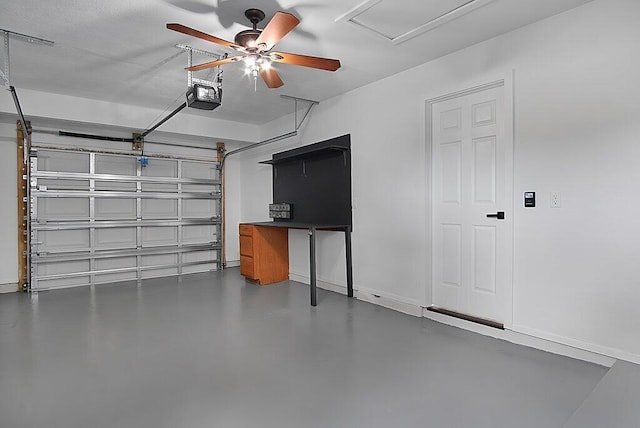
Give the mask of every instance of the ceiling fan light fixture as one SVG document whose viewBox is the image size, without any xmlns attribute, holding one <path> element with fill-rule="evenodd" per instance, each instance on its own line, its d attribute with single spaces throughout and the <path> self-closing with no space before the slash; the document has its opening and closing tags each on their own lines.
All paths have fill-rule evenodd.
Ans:
<svg viewBox="0 0 640 428">
<path fill-rule="evenodd" d="M 257 59 L 256 55 L 247 55 L 243 60 L 245 63 L 247 68 L 251 68 L 257 65 L 258 57 Z"/>
</svg>

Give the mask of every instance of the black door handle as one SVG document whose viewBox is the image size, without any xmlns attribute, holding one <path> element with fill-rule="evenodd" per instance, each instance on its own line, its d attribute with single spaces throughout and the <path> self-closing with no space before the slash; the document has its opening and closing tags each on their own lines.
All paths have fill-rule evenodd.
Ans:
<svg viewBox="0 0 640 428">
<path fill-rule="evenodd" d="M 496 218 L 500 220 L 503 220 L 505 217 L 504 212 L 500 211 L 496 212 L 498 213 L 492 214 L 486 214 L 486 217 L 489 218 Z"/>
</svg>

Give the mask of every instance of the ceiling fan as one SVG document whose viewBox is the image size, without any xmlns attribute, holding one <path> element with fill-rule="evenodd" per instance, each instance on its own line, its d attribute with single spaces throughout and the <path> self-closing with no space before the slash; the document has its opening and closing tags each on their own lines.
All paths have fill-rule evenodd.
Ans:
<svg viewBox="0 0 640 428">
<path fill-rule="evenodd" d="M 177 23 L 166 24 L 169 29 L 236 50 L 238 55 L 201 64 L 186 68 L 189 71 L 197 71 L 235 62 L 244 61 L 247 72 L 256 80 L 258 73 L 269 88 L 277 88 L 283 85 L 283 81 L 275 69 L 270 66 L 272 62 L 282 63 L 302 66 L 330 71 L 336 71 L 341 65 L 339 60 L 281 52 L 272 51 L 273 47 L 287 34 L 299 24 L 299 19 L 290 13 L 278 11 L 267 24 L 263 30 L 257 29 L 257 24 L 265 18 L 265 12 L 254 8 L 245 10 L 245 15 L 253 25 L 252 29 L 243 30 L 236 35 L 233 42 L 216 37 Z"/>
</svg>

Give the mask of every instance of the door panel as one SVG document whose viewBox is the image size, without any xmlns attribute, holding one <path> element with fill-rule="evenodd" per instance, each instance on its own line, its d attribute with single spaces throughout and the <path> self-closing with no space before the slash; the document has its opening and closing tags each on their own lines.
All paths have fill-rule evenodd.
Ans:
<svg viewBox="0 0 640 428">
<path fill-rule="evenodd" d="M 447 286 L 460 287 L 461 283 L 461 225 L 443 224 L 442 227 L 442 267 L 442 284 Z"/>
<path fill-rule="evenodd" d="M 496 228 L 491 226 L 474 226 L 473 245 L 473 290 L 488 293 L 495 294 L 496 288 Z"/>
</svg>

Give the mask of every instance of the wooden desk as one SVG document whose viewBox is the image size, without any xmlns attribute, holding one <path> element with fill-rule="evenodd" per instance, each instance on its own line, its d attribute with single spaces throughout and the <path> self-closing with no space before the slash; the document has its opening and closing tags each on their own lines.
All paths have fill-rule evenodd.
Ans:
<svg viewBox="0 0 640 428">
<path fill-rule="evenodd" d="M 288 249 L 288 236 L 287 229 L 263 227 L 251 224 L 239 224 L 240 266 L 242 275 L 263 285 L 288 280 L 289 276 Z"/>
<path fill-rule="evenodd" d="M 261 285 L 269 283 L 288 279 L 289 264 L 288 259 L 288 242 L 283 247 L 282 242 L 284 235 L 284 242 L 288 240 L 288 229 L 307 229 L 309 236 L 310 272 L 310 298 L 311 306 L 317 306 L 316 285 L 316 231 L 340 231 L 345 233 L 347 290 L 348 297 L 353 297 L 352 253 L 351 246 L 351 225 L 327 225 L 273 221 L 271 222 L 247 223 L 239 225 L 240 234 L 241 273 L 249 278 L 257 280 Z M 268 266 L 273 263 L 278 266 Z M 277 272 L 271 275 L 270 271 Z M 251 235 L 250 242 L 247 238 Z M 264 256 L 259 252 L 265 252 Z"/>
</svg>

